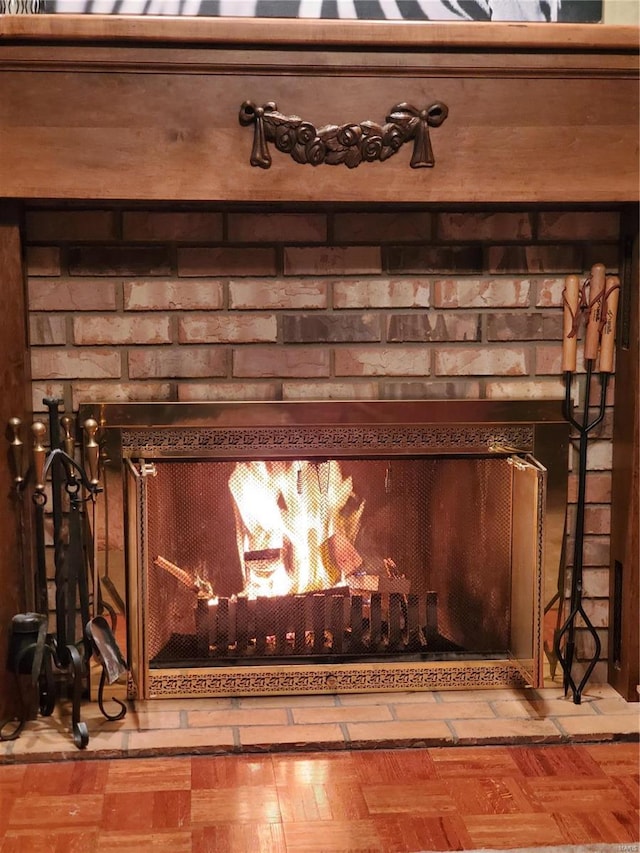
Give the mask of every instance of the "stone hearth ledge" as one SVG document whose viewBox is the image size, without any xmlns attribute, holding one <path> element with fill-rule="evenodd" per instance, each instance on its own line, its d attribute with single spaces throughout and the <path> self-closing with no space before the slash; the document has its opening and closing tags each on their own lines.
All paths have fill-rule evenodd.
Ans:
<svg viewBox="0 0 640 853">
<path fill-rule="evenodd" d="M 122 722 L 105 721 L 95 703 L 85 703 L 81 714 L 90 731 L 89 745 L 81 752 L 74 747 L 70 733 L 70 708 L 62 703 L 52 717 L 29 721 L 19 739 L 0 744 L 0 764 L 77 759 L 136 757 L 189 754 L 224 754 L 450 746 L 576 743 L 639 739 L 640 707 L 626 701 L 609 685 L 594 685 L 586 688 L 581 705 L 575 705 L 558 686 L 539 689 L 488 689 L 453 691 L 198 699 L 171 699 L 129 702 L 129 712 Z"/>
</svg>

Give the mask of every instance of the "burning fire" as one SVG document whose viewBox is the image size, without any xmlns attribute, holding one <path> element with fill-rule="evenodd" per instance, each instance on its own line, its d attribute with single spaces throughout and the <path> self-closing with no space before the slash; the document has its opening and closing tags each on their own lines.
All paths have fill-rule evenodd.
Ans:
<svg viewBox="0 0 640 853">
<path fill-rule="evenodd" d="M 365 504 L 354 495 L 352 477 L 344 478 L 338 461 L 259 461 L 237 462 L 229 479 L 229 487 L 233 500 L 238 548 L 245 581 L 244 594 L 249 597 L 296 594 L 346 585 L 348 576 L 361 568 L 362 558 L 354 545 Z"/>
</svg>

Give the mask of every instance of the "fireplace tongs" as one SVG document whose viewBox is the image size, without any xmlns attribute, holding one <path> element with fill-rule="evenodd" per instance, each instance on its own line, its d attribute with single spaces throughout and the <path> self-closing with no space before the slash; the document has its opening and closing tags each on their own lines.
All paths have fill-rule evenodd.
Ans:
<svg viewBox="0 0 640 853">
<path fill-rule="evenodd" d="M 608 380 L 613 368 L 615 329 L 620 283 L 618 276 L 606 276 L 604 264 L 594 264 L 590 277 L 581 285 L 578 276 L 572 275 L 566 278 L 563 294 L 564 316 L 562 363 L 565 387 L 563 414 L 579 436 L 578 489 L 569 615 L 555 637 L 555 653 L 564 675 L 563 684 L 565 696 L 571 688 L 574 704 L 580 704 L 582 692 L 600 656 L 601 648 L 600 637 L 584 609 L 582 601 L 583 585 L 583 561 L 588 435 L 602 421 L 605 413 Z M 584 355 L 586 372 L 585 395 L 581 422 L 574 417 L 571 392 L 573 375 L 576 370 L 577 337 L 582 318 L 586 321 Z M 594 651 L 580 681 L 577 685 L 572 676 L 572 668 L 575 656 L 575 630 L 579 616 L 594 642 Z M 590 421 L 590 399 L 592 375 L 599 350 L 600 396 L 598 415 Z"/>
</svg>

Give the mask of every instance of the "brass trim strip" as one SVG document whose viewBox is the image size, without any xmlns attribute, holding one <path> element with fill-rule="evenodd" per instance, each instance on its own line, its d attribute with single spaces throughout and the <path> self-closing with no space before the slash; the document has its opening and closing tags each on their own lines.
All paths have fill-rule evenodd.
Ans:
<svg viewBox="0 0 640 853">
<path fill-rule="evenodd" d="M 490 661 L 430 662 L 415 664 L 374 663 L 342 665 L 338 664 L 311 666 L 173 669 L 169 670 L 149 670 L 147 677 L 147 699 L 266 695 L 288 695 L 448 690 L 478 688 L 522 688 L 528 685 L 518 666 L 507 660 Z"/>
<path fill-rule="evenodd" d="M 298 425 L 286 427 L 209 429 L 205 428 L 122 429 L 122 452 L 125 457 L 166 458 L 197 454 L 198 458 L 213 456 L 217 458 L 237 457 L 238 453 L 254 452 L 262 455 L 294 456 L 301 455 L 368 455 L 384 453 L 390 455 L 465 453 L 496 453 L 495 448 L 501 446 L 518 447 L 528 451 L 533 450 L 534 430 L 532 426 L 516 425 L 501 425 L 477 427 L 454 425 L 427 425 L 423 427 L 363 425 L 350 427 Z"/>
</svg>

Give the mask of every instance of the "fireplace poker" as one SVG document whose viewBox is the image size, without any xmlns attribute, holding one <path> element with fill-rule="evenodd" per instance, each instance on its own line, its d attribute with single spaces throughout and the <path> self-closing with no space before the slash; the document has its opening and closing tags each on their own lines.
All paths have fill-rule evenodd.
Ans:
<svg viewBox="0 0 640 853">
<path fill-rule="evenodd" d="M 103 491 L 103 498 L 104 528 L 107 541 L 104 551 L 104 567 L 102 575 L 98 578 L 96 594 L 98 598 L 95 610 L 98 615 L 104 610 L 108 611 L 111 621 L 111 630 L 115 631 L 117 620 L 117 613 L 124 614 L 126 609 L 123 599 L 110 575 L 110 554 L 108 538 L 110 529 L 109 512 L 108 465 L 110 461 L 104 447 L 100 449 L 98 462 L 100 466 Z M 102 590 L 103 586 L 107 591 L 114 606 L 105 601 Z M 95 514 L 94 516 L 94 532 L 96 529 Z M 89 422 L 85 421 L 85 431 Z M 95 532 L 94 539 L 98 539 Z M 95 558 L 97 566 L 97 555 Z"/>
<path fill-rule="evenodd" d="M 576 431 L 579 437 L 577 502 L 570 595 L 570 612 L 555 638 L 555 652 L 563 672 L 563 685 L 566 696 L 571 688 L 574 704 L 580 704 L 582 692 L 600 656 L 601 642 L 596 630 L 584 609 L 582 599 L 588 438 L 590 433 L 602 422 L 605 412 L 608 381 L 613 368 L 615 325 L 620 284 L 617 276 L 606 276 L 604 265 L 597 264 L 592 267 L 590 276 L 581 287 L 577 276 L 568 276 L 565 281 L 562 366 L 565 386 L 563 415 Z M 584 346 L 586 381 L 582 417 L 579 422 L 574 416 L 571 398 L 571 390 L 577 359 L 577 337 L 582 313 L 587 316 Z M 572 678 L 572 671 L 575 655 L 575 631 L 579 616 L 594 642 L 594 652 L 579 683 Z M 599 349 L 600 395 L 597 415 L 590 421 L 591 385 Z M 564 653 L 561 647 L 566 639 Z"/>
<path fill-rule="evenodd" d="M 33 448 L 33 467 L 35 482 L 32 498 L 35 510 L 34 515 L 34 521 L 36 568 L 36 605 L 40 613 L 46 614 L 48 610 L 44 519 L 46 502 L 44 469 L 46 458 L 46 449 L 43 442 L 47 427 L 41 421 L 37 421 L 32 424 Z"/>
<path fill-rule="evenodd" d="M 91 505 L 91 518 L 90 522 L 87 513 L 83 514 L 85 538 L 91 543 L 91 547 L 87 549 L 93 591 L 92 608 L 94 618 L 100 616 L 105 612 L 108 613 L 111 623 L 111 630 L 115 631 L 117 622 L 117 615 L 115 610 L 109 603 L 104 600 L 102 593 L 102 583 L 105 579 L 99 576 L 97 537 L 97 516 L 95 494 L 90 493 Z M 109 527 L 107 517 L 106 471 L 100 467 L 101 455 L 101 449 L 96 438 L 99 426 L 95 418 L 87 418 L 82 425 L 84 436 L 84 460 L 85 466 L 91 486 L 97 488 L 102 473 L 102 490 L 104 497 L 104 505 L 105 521 L 104 525 L 105 535 L 108 539 Z M 108 575 L 108 554 L 109 550 L 107 541 L 105 548 L 105 570 Z M 122 604 L 122 613 L 125 605 Z"/>
<path fill-rule="evenodd" d="M 18 638 L 10 666 L 17 676 L 30 667 L 33 685 L 38 685 L 41 715 L 49 716 L 55 707 L 56 689 L 52 666 L 65 676 L 72 703 L 72 734 L 75 745 L 80 749 L 86 748 L 89 738 L 88 728 L 79 715 L 89 657 L 93 652 L 103 667 L 99 703 L 101 711 L 110 720 L 120 719 L 127 711 L 121 702 L 117 715 L 110 715 L 104 710 L 102 700 L 107 664 L 116 656 L 119 661 L 118 676 L 126 665 L 110 632 L 99 631 L 102 617 L 90 618 L 89 582 L 87 568 L 86 504 L 93 503 L 101 490 L 98 474 L 99 448 L 95 439 L 98 423 L 90 419 L 83 424 L 87 439 L 85 446 L 85 467 L 76 461 L 72 418 L 64 416 L 58 420 L 60 400 L 46 398 L 42 401 L 48 409 L 50 449 L 45 446 L 46 425 L 38 420 L 32 424 L 32 465 L 28 471 L 23 471 L 23 451 L 19 418 L 12 418 L 9 424 L 10 448 L 16 491 L 20 497 L 28 478 L 33 481 L 34 524 L 36 565 L 35 584 L 35 604 L 40 612 L 21 614 L 15 617 L 17 633 L 26 637 Z M 51 482 L 51 502 L 53 526 L 55 606 L 56 634 L 46 633 L 49 614 L 45 534 L 45 516 L 48 476 Z M 23 719 L 8 737 L 1 731 L 2 740 L 17 738 L 23 724 Z M 78 610 L 82 627 L 77 629 Z M 38 640 L 32 643 L 30 637 L 37 634 Z M 68 510 L 63 507 L 65 498 L 68 502 Z M 110 684 L 115 679 L 109 671 Z"/>
<path fill-rule="evenodd" d="M 35 599 L 34 579 L 26 568 L 25 554 L 26 550 L 26 539 L 24 495 L 27 473 L 25 462 L 25 449 L 22 437 L 22 420 L 17 417 L 11 417 L 8 424 L 10 440 L 10 454 L 12 470 L 14 481 L 14 497 L 17 507 L 18 542 L 19 556 L 19 565 L 22 569 L 23 578 L 21 591 L 22 595 L 22 602 L 27 610 L 33 607 Z"/>
<path fill-rule="evenodd" d="M 53 531 L 55 579 L 56 630 L 58 647 L 66 662 L 67 654 L 66 650 L 68 635 L 68 568 L 65 556 L 65 547 L 63 535 L 63 518 L 61 489 L 62 485 L 62 473 L 58 465 L 47 465 L 51 472 L 51 499 Z M 51 452 L 60 448 L 59 406 L 62 401 L 56 398 L 44 397 L 43 404 L 48 408 L 49 434 L 49 442 Z M 43 475 L 41 482 L 42 488 L 40 492 L 44 497 L 44 486 L 45 480 Z M 50 455 L 47 462 L 55 458 Z"/>
<path fill-rule="evenodd" d="M 71 688 L 72 714 L 72 734 L 75 745 L 80 749 L 86 748 L 89 738 L 87 726 L 80 718 L 80 709 L 86 665 L 92 650 L 84 638 L 84 627 L 89 621 L 88 592 L 81 518 L 83 498 L 81 491 L 83 486 L 93 496 L 98 489 L 97 485 L 90 482 L 84 470 L 72 457 L 74 441 L 71 431 L 71 421 L 66 419 L 58 420 L 59 399 L 45 398 L 43 402 L 49 410 L 50 436 L 50 450 L 47 455 L 42 443 L 45 427 L 41 422 L 34 423 L 34 468 L 36 479 L 34 490 L 34 501 L 36 505 L 36 529 L 39 563 L 44 564 L 44 511 L 47 501 L 45 486 L 49 473 L 51 478 L 55 579 L 56 636 L 47 637 L 47 647 L 57 668 L 67 675 L 67 686 Z M 78 600 L 83 634 L 76 638 L 76 612 Z M 66 528 L 63 507 L 63 488 L 67 495 L 69 506 Z M 65 437 L 61 440 L 60 425 L 64 428 Z M 78 650 L 83 644 L 83 654 Z M 48 605 L 43 612 L 48 613 Z"/>
</svg>

